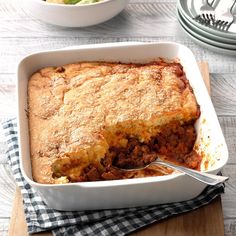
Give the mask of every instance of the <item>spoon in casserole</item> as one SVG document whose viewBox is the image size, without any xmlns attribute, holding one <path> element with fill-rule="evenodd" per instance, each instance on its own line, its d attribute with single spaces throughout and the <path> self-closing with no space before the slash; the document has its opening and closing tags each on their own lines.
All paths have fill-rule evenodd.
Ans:
<svg viewBox="0 0 236 236">
<path fill-rule="evenodd" d="M 118 168 L 124 171 L 133 171 L 142 170 L 153 165 L 162 165 L 168 167 L 186 174 L 187 175 L 201 182 L 205 183 L 209 185 L 216 185 L 220 183 L 222 183 L 229 179 L 229 177 L 222 176 L 211 174 L 200 172 L 186 167 L 180 166 L 167 162 L 163 161 L 158 157 L 156 160 L 147 165 L 143 167 L 138 167 L 123 169 L 124 168 L 115 167 Z"/>
</svg>

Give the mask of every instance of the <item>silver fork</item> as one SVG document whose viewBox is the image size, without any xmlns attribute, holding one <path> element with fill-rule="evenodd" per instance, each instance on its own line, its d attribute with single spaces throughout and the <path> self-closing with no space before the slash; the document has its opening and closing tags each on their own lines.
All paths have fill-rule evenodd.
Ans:
<svg viewBox="0 0 236 236">
<path fill-rule="evenodd" d="M 233 22 L 234 21 L 234 17 L 232 13 L 232 10 L 236 2 L 236 0 L 234 0 L 232 4 L 233 5 L 231 5 L 227 8 L 225 12 L 224 12 L 218 16 L 217 15 L 217 19 L 213 24 L 214 27 L 220 30 L 227 31 Z"/>
<path fill-rule="evenodd" d="M 196 20 L 203 24 L 209 25 L 213 25 L 215 21 L 215 10 L 212 5 L 214 1 L 210 4 L 209 4 L 208 0 L 202 0 L 202 6 L 200 8 L 200 14 L 195 17 L 195 21 Z"/>
<path fill-rule="evenodd" d="M 201 182 L 205 183 L 209 185 L 214 185 L 225 182 L 227 179 L 228 181 L 228 177 L 211 174 L 205 173 L 190 169 L 186 167 L 180 166 L 164 161 L 163 161 L 158 157 L 156 160 L 147 165 L 143 167 L 138 167 L 130 169 L 131 168 L 125 169 L 120 168 L 118 167 L 114 167 L 124 171 L 130 171 L 141 170 L 146 168 L 152 165 L 163 165 L 171 168 L 186 174 L 187 175 Z"/>
</svg>

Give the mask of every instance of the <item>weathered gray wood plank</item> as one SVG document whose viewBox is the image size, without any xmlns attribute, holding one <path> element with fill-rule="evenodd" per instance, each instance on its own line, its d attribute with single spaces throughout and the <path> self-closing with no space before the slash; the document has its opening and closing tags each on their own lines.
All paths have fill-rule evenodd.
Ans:
<svg viewBox="0 0 236 236">
<path fill-rule="evenodd" d="M 236 219 L 225 219 L 224 222 L 225 232 L 225 236 L 235 236 L 236 234 Z"/>
<path fill-rule="evenodd" d="M 212 95 L 211 95 L 213 103 L 216 109 L 216 111 L 219 116 L 230 115 L 236 115 L 236 78 L 235 74 L 228 74 L 230 73 L 224 74 L 218 74 L 212 73 L 214 74 L 211 74 L 212 79 L 211 82 L 211 87 Z"/>
<path fill-rule="evenodd" d="M 8 116 L 16 116 L 16 93 L 15 88 L 16 90 L 15 84 L 4 84 L 0 86 L 0 105 L 2 113 L 1 111 L 0 114 L 0 119 L 5 117 Z M 0 77 L 0 82 L 1 80 L 1 75 Z"/>
<path fill-rule="evenodd" d="M 147 23 L 146 28 L 142 27 L 140 29 L 139 25 L 143 26 L 142 20 L 148 21 L 150 23 L 155 23 L 159 25 L 159 29 L 163 28 L 163 24 L 160 23 L 169 19 L 170 26 L 173 22 L 177 20 L 175 16 L 176 2 L 166 2 L 146 1 L 148 2 L 140 1 L 131 1 L 124 11 L 116 17 L 109 21 L 103 24 L 82 29 L 76 30 L 60 27 L 56 27 L 42 23 L 42 22 L 34 19 L 28 13 L 26 14 L 22 8 L 21 2 L 16 0 L 10 0 L 4 3 L 2 0 L 1 14 L 0 18 L 4 24 L 1 28 L 2 37 L 13 37 L 20 33 L 25 36 L 29 36 L 32 30 L 45 37 L 52 36 L 64 35 L 63 32 L 75 35 L 79 32 L 87 32 L 94 35 L 97 35 L 97 32 L 106 30 L 106 35 L 112 34 L 118 36 L 119 36 L 119 32 L 128 32 L 129 34 L 134 33 L 138 36 L 145 36 L 145 32 L 153 26 Z M 112 30 L 111 25 L 116 26 L 116 32 Z M 7 28 L 12 21 L 14 23 L 11 28 Z M 21 25 L 21 31 L 17 30 L 17 25 Z M 155 31 L 148 31 L 151 32 L 155 35 Z M 128 29 L 132 26 L 132 30 Z M 48 31 L 48 35 L 46 34 Z"/>
<path fill-rule="evenodd" d="M 236 180 L 236 164 L 232 165 L 229 164 L 225 166 L 222 171 L 223 175 L 229 176 L 229 180 L 226 183 L 225 194 L 222 194 L 222 198 L 223 212 L 224 218 L 235 218 L 236 220 L 236 210 L 235 212 L 236 206 L 236 190 L 235 186 Z"/>
<path fill-rule="evenodd" d="M 10 216 L 12 205 L 15 189 L 15 182 L 10 170 L 7 164 L 0 164 L 0 190 L 1 188 L 0 195 L 0 219 L 3 218 L 10 217 Z"/>
<path fill-rule="evenodd" d="M 229 158 L 228 163 L 231 164 L 236 164 L 236 128 L 235 130 L 236 124 L 236 117 L 234 116 L 232 117 L 219 117 L 219 121 L 225 138 L 229 153 Z"/>
<path fill-rule="evenodd" d="M 0 116 L 0 165 L 2 164 L 6 164 L 7 162 L 7 154 L 6 156 L 7 145 L 5 141 L 5 137 L 4 132 L 2 127 L 2 123 L 5 122 L 5 121 L 10 119 L 10 117 L 8 116 L 4 116 L 1 118 Z M 3 177 L 2 177 L 3 179 L 5 178 Z M 1 191 L 1 187 L 0 189 Z"/>
<path fill-rule="evenodd" d="M 0 51 L 2 58 L 0 66 L 0 72 L 5 73 L 15 73 L 19 62 L 23 57 L 29 54 L 39 51 L 46 50 L 50 50 L 57 49 L 70 46 L 87 44 L 102 43 L 112 42 L 135 41 L 149 42 L 164 41 L 173 41 L 184 44 L 192 50 L 195 56 L 197 61 L 208 61 L 210 68 L 210 73 L 236 73 L 236 57 L 232 57 L 224 55 L 219 54 L 208 50 L 199 46 L 192 41 L 181 32 L 182 37 L 177 37 L 173 32 L 173 35 L 166 37 L 162 35 L 160 30 L 159 34 L 160 36 L 153 37 L 148 35 L 141 37 L 130 36 L 124 33 L 118 36 L 113 36 L 109 37 L 103 32 L 98 33 L 98 36 L 94 37 L 90 36 L 86 36 L 82 33 L 76 37 L 67 37 L 61 38 L 55 37 L 46 39 L 41 37 L 37 38 L 34 32 L 32 32 L 31 37 L 21 38 L 0 38 Z M 180 26 L 176 25 L 175 24 L 175 28 Z"/>
<path fill-rule="evenodd" d="M 0 218 L 0 235 L 3 236 L 7 236 L 9 221 L 11 219 L 7 218 Z"/>
</svg>

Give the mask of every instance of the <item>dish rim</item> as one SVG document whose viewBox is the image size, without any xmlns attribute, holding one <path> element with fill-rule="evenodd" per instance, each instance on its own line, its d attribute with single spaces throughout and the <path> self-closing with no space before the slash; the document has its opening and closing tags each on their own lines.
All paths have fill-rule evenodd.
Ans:
<svg viewBox="0 0 236 236">
<path fill-rule="evenodd" d="M 139 184 L 157 182 L 163 182 L 180 177 L 186 174 L 182 173 L 174 173 L 169 175 L 159 176 L 145 177 L 129 179 L 110 180 L 100 181 L 92 181 L 71 183 L 61 184 L 47 184 L 39 183 L 30 178 L 26 173 L 23 164 L 23 158 L 21 154 L 21 139 L 18 140 L 19 144 L 20 168 L 22 172 L 23 177 L 25 178 L 28 183 L 37 187 L 51 187 L 56 188 L 59 186 L 67 187 L 72 186 L 91 188 L 96 187 L 109 187 Z M 18 65 L 17 72 L 17 109 L 18 113 L 17 120 L 18 125 L 17 128 L 19 137 L 21 137 L 20 126 L 21 121 L 20 120 L 20 103 L 19 105 L 20 97 L 20 91 L 19 93 L 20 88 L 19 83 L 20 83 L 19 72 L 24 61 L 34 56 L 38 55 L 54 53 L 54 52 L 58 53 L 61 51 L 72 51 L 76 50 L 104 48 L 121 47 L 130 47 L 140 45 L 140 46 L 151 45 L 155 46 L 163 44 L 169 44 L 174 45 L 178 47 L 182 47 L 187 50 L 193 55 L 192 51 L 184 45 L 176 42 L 162 41 L 164 42 L 121 42 L 109 43 L 95 44 L 77 45 L 63 48 L 54 50 L 46 50 L 33 53 L 26 56 L 21 59 Z M 219 166 L 215 166 L 211 170 L 201 171 L 202 172 L 213 172 L 218 170 L 222 168 L 227 162 L 229 157 L 228 152 L 227 144 L 225 142 L 227 154 L 227 157 L 224 157 L 224 162 Z M 207 90 L 203 80 L 202 79 L 206 92 Z M 223 135 L 224 142 L 225 140 Z M 31 166 L 30 159 L 29 161 Z"/>
</svg>

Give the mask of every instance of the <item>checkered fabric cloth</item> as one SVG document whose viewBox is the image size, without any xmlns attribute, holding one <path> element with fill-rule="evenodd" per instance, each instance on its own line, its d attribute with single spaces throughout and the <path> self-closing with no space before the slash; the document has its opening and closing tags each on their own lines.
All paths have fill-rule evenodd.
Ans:
<svg viewBox="0 0 236 236">
<path fill-rule="evenodd" d="M 217 186 L 209 186 L 196 198 L 188 201 L 144 207 L 136 207 L 123 209 L 101 210 L 92 211 L 62 212 L 51 209 L 46 205 L 38 194 L 25 180 L 22 175 L 19 164 L 19 155 L 16 120 L 12 119 L 3 124 L 8 146 L 8 152 L 7 150 L 9 164 L 11 168 L 16 181 L 21 190 L 23 197 L 23 204 L 29 233 L 34 233 L 48 230 L 52 230 L 54 235 L 117 235 L 122 236 L 134 231 L 142 227 L 174 215 L 193 210 L 207 204 L 224 192 L 224 187 L 222 184 Z"/>
</svg>

